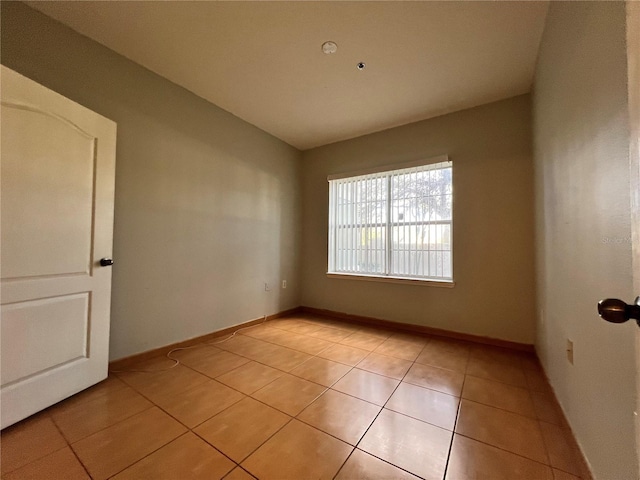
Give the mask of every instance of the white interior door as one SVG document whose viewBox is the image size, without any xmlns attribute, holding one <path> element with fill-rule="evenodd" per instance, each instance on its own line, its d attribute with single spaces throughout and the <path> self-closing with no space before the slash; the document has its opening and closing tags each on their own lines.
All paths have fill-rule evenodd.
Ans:
<svg viewBox="0 0 640 480">
<path fill-rule="evenodd" d="M 640 296 L 640 3 L 632 1 L 627 1 L 627 49 L 628 71 L 629 116 L 630 132 L 630 171 L 631 205 L 633 280 L 635 294 Z M 638 463 L 637 476 L 640 480 L 640 327 L 636 332 L 636 385 L 637 389 L 635 419 L 636 417 L 636 448 Z"/>
<path fill-rule="evenodd" d="M 99 260 L 112 254 L 116 127 L 115 123 L 3 66 L 0 73 L 1 91 L 1 123 L 0 268 L 1 336 L 0 403 L 1 429 L 102 380 L 107 376 L 110 314 L 111 266 L 102 267 Z"/>
</svg>

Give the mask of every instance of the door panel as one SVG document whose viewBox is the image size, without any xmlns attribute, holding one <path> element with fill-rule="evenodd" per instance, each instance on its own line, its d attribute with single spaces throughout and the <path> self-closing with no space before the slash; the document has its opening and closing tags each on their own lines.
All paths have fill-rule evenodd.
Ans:
<svg viewBox="0 0 640 480">
<path fill-rule="evenodd" d="M 0 312 L 1 356 L 0 385 L 1 423 L 2 429 L 107 377 L 111 284 L 111 267 L 100 267 L 99 258 L 112 256 L 113 209 L 116 126 L 113 122 L 30 80 L 3 66 L 1 70 L 1 193 L 0 204 L 1 232 L 1 308 Z"/>
<path fill-rule="evenodd" d="M 89 292 L 83 293 L 16 303 L 2 306 L 2 387 L 70 361 L 87 357 L 88 335 Z M 38 355 L 25 355 L 25 352 L 42 352 Z M 58 345 L 58 348 L 49 348 L 51 344 Z"/>
<path fill-rule="evenodd" d="M 44 112 L 27 109 L 16 104 L 4 103 L 2 111 L 2 185 L 3 197 L 1 226 L 3 255 L 1 270 L 3 279 L 30 277 L 36 275 L 51 275 L 89 272 L 91 245 L 91 229 L 93 208 L 94 138 L 68 122 Z M 28 132 L 38 138 L 25 142 L 22 136 L 15 132 Z M 64 181 L 51 181 L 58 178 L 64 174 Z M 23 195 L 26 190 L 30 195 Z"/>
<path fill-rule="evenodd" d="M 627 55 L 628 77 L 629 118 L 630 146 L 630 177 L 631 199 L 632 255 L 633 267 L 633 282 L 635 295 L 640 295 L 640 3 L 632 1 L 627 1 Z M 636 427 L 636 448 L 638 467 L 637 478 L 640 479 L 640 329 L 636 329 L 636 409 L 635 413 Z"/>
</svg>

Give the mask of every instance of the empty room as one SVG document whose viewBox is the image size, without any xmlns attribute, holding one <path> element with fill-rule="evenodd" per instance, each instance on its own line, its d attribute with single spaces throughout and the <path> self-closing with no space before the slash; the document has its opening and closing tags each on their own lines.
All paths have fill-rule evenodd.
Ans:
<svg viewBox="0 0 640 480">
<path fill-rule="evenodd" d="M 640 480 L 640 1 L 0 1 L 0 19 L 0 241 L 0 475 L 2 479 L 219 479 Z"/>
</svg>

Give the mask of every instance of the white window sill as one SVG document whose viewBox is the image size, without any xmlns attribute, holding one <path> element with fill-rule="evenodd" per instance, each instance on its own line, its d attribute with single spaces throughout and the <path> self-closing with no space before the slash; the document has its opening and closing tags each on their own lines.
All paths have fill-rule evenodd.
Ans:
<svg viewBox="0 0 640 480">
<path fill-rule="evenodd" d="M 358 280 L 378 282 L 404 284 L 426 286 L 444 288 L 453 288 L 456 283 L 450 280 L 445 280 L 437 281 L 439 280 L 409 278 L 386 276 L 363 275 L 343 273 L 333 273 L 327 272 L 327 277 L 331 278 L 353 280 Z"/>
</svg>

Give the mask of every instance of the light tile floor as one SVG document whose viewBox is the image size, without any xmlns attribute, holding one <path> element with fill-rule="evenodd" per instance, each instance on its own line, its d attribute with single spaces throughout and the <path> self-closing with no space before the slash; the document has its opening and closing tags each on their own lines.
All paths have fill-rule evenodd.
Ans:
<svg viewBox="0 0 640 480">
<path fill-rule="evenodd" d="M 138 364 L 126 372 L 112 373 L 107 380 L 5 430 L 1 436 L 1 479 L 219 479 L 427 479 L 432 480 L 499 479 L 566 480 L 587 479 L 589 475 L 534 355 L 482 345 L 356 325 L 309 315 L 282 318 L 248 329 L 221 343 L 205 344 L 173 353 L 182 362 L 172 369 L 173 362 L 164 356 Z"/>
</svg>

